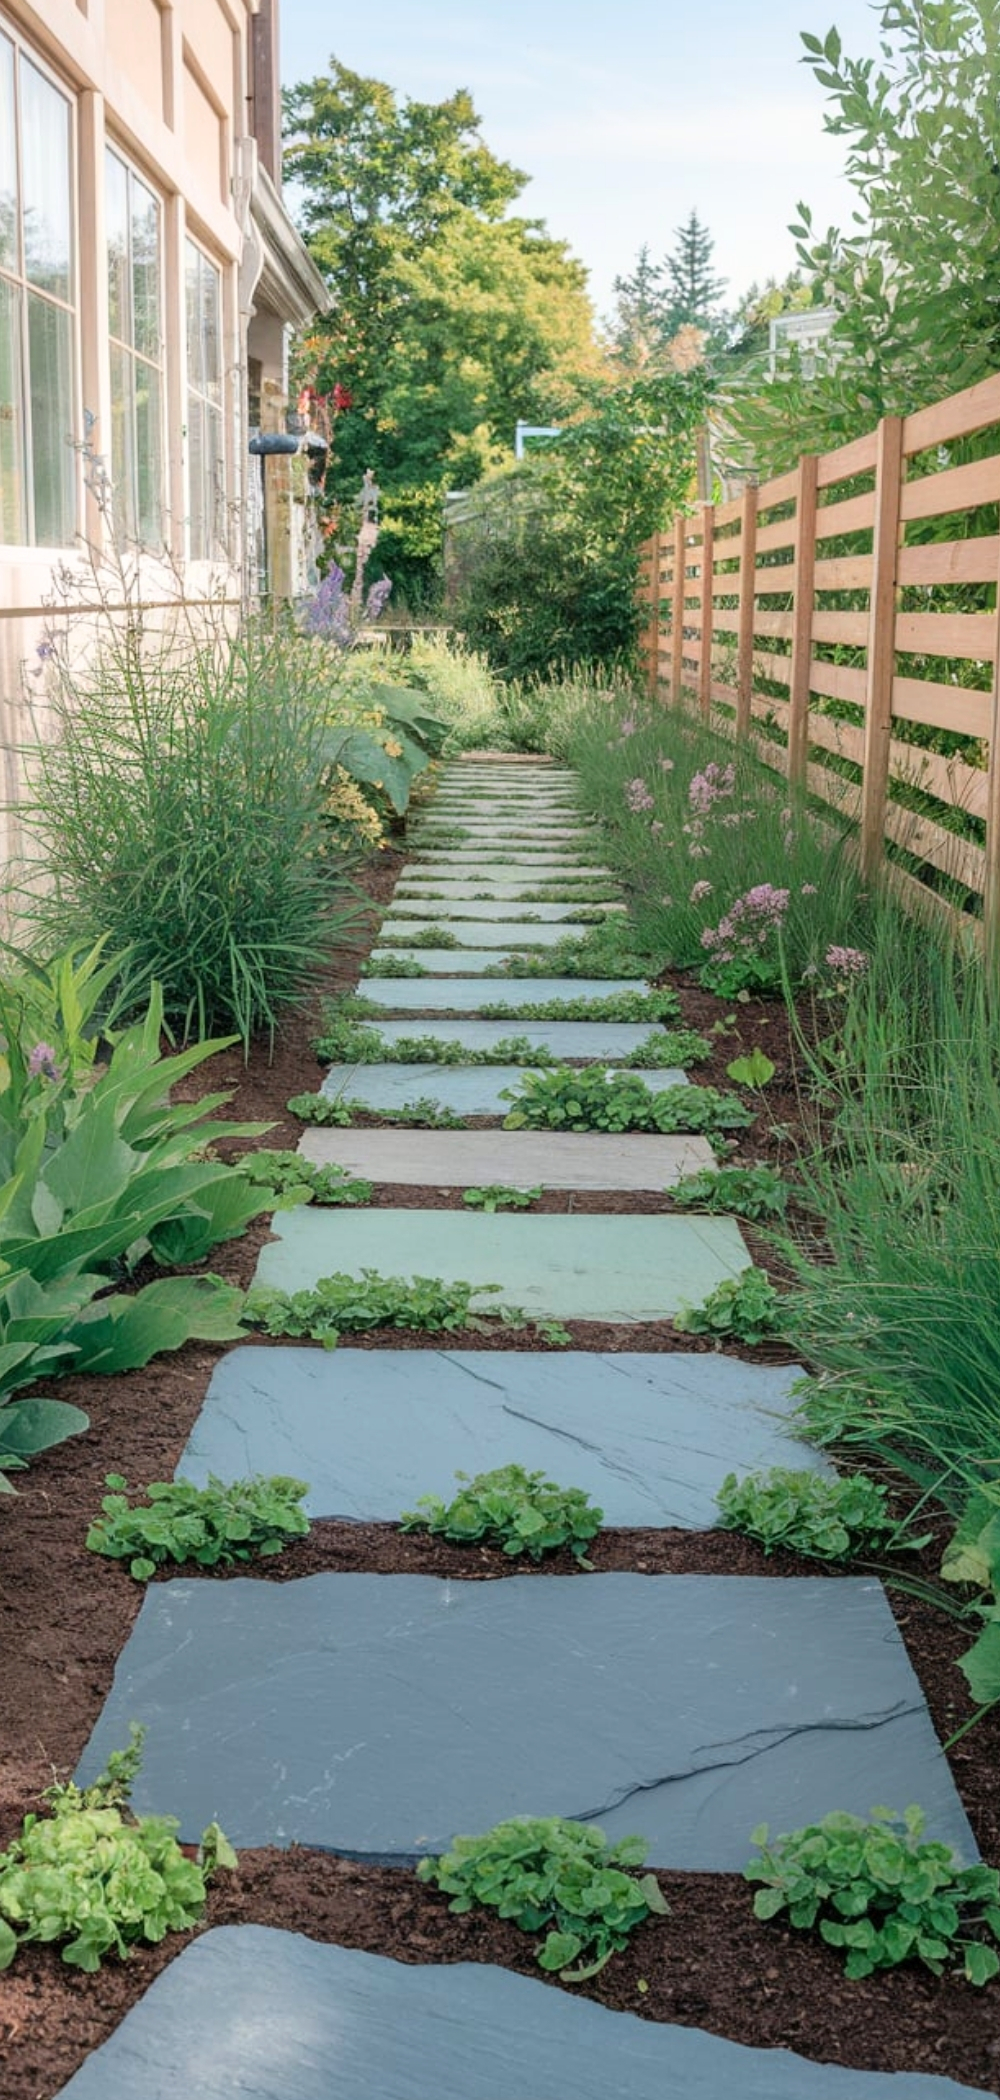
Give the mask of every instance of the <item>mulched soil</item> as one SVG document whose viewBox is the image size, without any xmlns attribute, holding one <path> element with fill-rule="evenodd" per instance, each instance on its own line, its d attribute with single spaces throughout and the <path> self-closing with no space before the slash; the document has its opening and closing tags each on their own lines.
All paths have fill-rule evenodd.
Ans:
<svg viewBox="0 0 1000 2100">
<path fill-rule="evenodd" d="M 221 1350 L 193 1344 L 126 1377 L 63 1380 L 59 1394 L 88 1408 L 91 1429 L 36 1461 L 4 1508 L 0 1598 L 3 1693 L 0 1841 L 8 1843 L 45 1784 L 72 1771 L 102 1705 L 143 1594 L 122 1569 L 85 1552 L 83 1536 L 109 1470 L 121 1471 L 137 1485 L 173 1472 Z M 600 1976 L 580 1988 L 604 2005 L 854 2067 L 935 2072 L 995 2094 L 1000 2076 L 1000 1999 L 913 1969 L 848 1985 L 833 1954 L 806 1935 L 753 1920 L 749 1890 L 738 1876 L 659 1873 L 671 1916 L 646 1924 Z M 409 1874 L 295 1848 L 248 1851 L 211 1892 L 206 1924 L 261 1922 L 413 1962 L 486 1961 L 538 1977 L 530 1939 L 490 1915 L 452 1919 L 445 1900 Z M 0 2052 L 3 2100 L 49 2100 L 185 1943 L 174 1938 L 88 1979 L 66 1969 L 49 1949 L 29 1949 L 0 1980 Z M 321 1569 L 409 1572 L 485 1581 L 529 1571 L 489 1549 L 460 1549 L 391 1527 L 329 1521 L 258 1573 L 280 1582 Z M 316 1089 L 317 1065 L 307 1043 L 317 1021 L 315 1006 L 249 1059 L 223 1052 L 187 1083 L 192 1096 L 224 1084 L 235 1088 L 228 1114 L 274 1123 L 268 1143 L 294 1146 L 302 1127 L 284 1109 L 289 1094 Z M 599 1570 L 784 1575 L 819 1572 L 815 1563 L 763 1553 L 735 1534 L 610 1530 L 594 1542 L 590 1556 Z M 754 1130 L 742 1138 L 734 1158 L 785 1161 L 806 1104 L 797 1098 L 786 1020 L 772 1005 L 734 1005 L 734 1025 L 698 1078 L 726 1087 L 725 1064 L 757 1043 L 779 1067 Z M 951 1735 L 972 1710 L 956 1661 L 969 1634 L 927 1603 L 890 1588 L 890 1599 L 941 1738 Z M 948 1754 L 957 1785 L 985 1857 L 1000 1858 L 1000 1804 L 994 1778 L 1000 1756 L 1000 1712 L 988 1718 Z M 711 1348 L 660 1323 L 624 1329 L 570 1322 L 574 1347 L 619 1351 Z M 389 1332 L 350 1339 L 351 1347 L 538 1349 L 531 1331 L 492 1330 L 442 1336 Z M 668 1197 L 547 1194 L 538 1208 L 589 1213 L 669 1211 Z M 246 1285 L 268 1231 L 266 1222 L 211 1258 L 215 1272 Z M 376 1204 L 460 1207 L 460 1194 L 381 1186 Z M 680 983 L 685 1025 L 710 1029 L 720 1009 L 708 996 Z M 402 855 L 383 855 L 369 884 L 377 902 L 389 895 Z M 356 952 L 335 957 L 325 990 L 354 983 Z M 562 1555 L 537 1575 L 588 1580 Z M 905 1568 L 934 1580 L 934 1548 Z M 751 1251 L 774 1267 L 765 1242 L 748 1234 Z M 788 1361 L 777 1347 L 752 1360 Z"/>
</svg>

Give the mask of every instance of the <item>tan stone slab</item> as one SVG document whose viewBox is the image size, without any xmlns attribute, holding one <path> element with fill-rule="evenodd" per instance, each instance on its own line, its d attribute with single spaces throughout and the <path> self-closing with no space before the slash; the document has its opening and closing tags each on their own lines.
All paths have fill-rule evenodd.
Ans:
<svg viewBox="0 0 1000 2100">
<path fill-rule="evenodd" d="M 337 1164 L 372 1181 L 443 1189 L 494 1185 L 575 1190 L 657 1191 L 674 1186 L 682 1177 L 716 1165 L 709 1142 L 698 1136 L 596 1135 L 527 1131 L 477 1130 L 463 1132 L 309 1128 L 303 1133 L 298 1150 L 315 1165 Z"/>
</svg>

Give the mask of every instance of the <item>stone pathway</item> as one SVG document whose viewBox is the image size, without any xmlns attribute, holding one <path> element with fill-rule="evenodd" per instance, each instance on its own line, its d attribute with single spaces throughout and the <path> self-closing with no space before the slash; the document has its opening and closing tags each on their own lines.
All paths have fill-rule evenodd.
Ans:
<svg viewBox="0 0 1000 2100">
<path fill-rule="evenodd" d="M 643 1832 L 652 1865 L 714 1872 L 741 1868 L 758 1819 L 786 1829 L 834 1808 L 921 1801 L 933 1833 L 975 1858 L 971 1834 L 881 1585 L 875 1580 L 598 1574 L 470 1582 L 333 1572 L 273 1585 L 252 1576 L 157 1583 L 148 1591 L 79 1773 L 86 1781 L 137 1718 L 149 1727 L 137 1808 L 175 1811 L 188 1841 L 216 1816 L 238 1846 L 303 1843 L 398 1865 L 509 1815 L 557 1813 L 597 1821 L 612 1836 Z M 239 2089 L 265 2100 L 510 2100 L 718 2100 L 960 2100 L 948 2078 L 852 2072 L 632 2017 L 486 1965 L 412 1966 L 252 1926 L 214 1930 L 186 1948 L 64 2091 L 73 2100 L 214 2100 Z M 590 1492 L 612 1526 L 709 1526 L 724 1473 L 778 1463 L 823 1465 L 788 1434 L 792 1372 L 701 1354 L 243 1347 L 220 1362 L 179 1470 L 193 1478 L 288 1471 L 310 1481 L 310 1513 L 391 1522 L 422 1493 L 449 1494 L 454 1476 L 515 1461 Z M 410 832 L 411 855 L 360 988 L 384 1016 L 387 1043 L 434 1032 L 473 1053 L 517 1034 L 570 1061 L 640 1055 L 650 1028 L 609 1022 L 520 1022 L 519 1008 L 649 988 L 637 982 L 487 976 L 506 955 L 542 950 L 621 907 L 565 767 L 456 761 Z M 492 1282 L 530 1315 L 627 1323 L 666 1318 L 749 1260 L 735 1220 L 695 1215 L 484 1214 L 461 1209 L 319 1210 L 279 1213 L 257 1269 L 261 1282 L 297 1290 L 336 1269 Z M 488 1130 L 306 1130 L 301 1151 L 380 1181 L 455 1190 L 483 1184 L 628 1191 L 663 1189 L 713 1157 L 704 1139 Z M 501 1115 L 524 1067 L 387 1063 L 330 1068 L 320 1091 L 385 1107 L 431 1099 L 469 1113 Z M 532 893 L 576 882 L 600 902 L 546 903 Z M 379 975 L 380 960 L 409 955 L 424 976 Z M 684 1072 L 643 1071 L 656 1088 L 686 1082 Z M 487 1020 L 480 1010 L 503 1000 L 512 1017 Z"/>
</svg>

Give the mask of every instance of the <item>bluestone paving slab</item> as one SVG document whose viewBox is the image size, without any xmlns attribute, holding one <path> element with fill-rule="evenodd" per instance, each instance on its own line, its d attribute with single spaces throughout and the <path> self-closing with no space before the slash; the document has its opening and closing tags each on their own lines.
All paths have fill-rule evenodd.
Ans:
<svg viewBox="0 0 1000 2100">
<path fill-rule="evenodd" d="M 464 877 L 447 876 L 416 867 L 410 874 L 401 873 L 394 894 L 394 903 L 413 903 L 438 895 L 449 901 L 490 900 L 504 903 L 509 910 L 511 903 L 532 904 L 540 878 L 524 871 L 519 875 L 494 874 L 487 870 Z M 557 900 L 560 904 L 576 901 L 589 905 L 596 901 L 586 896 L 577 899 L 574 887 L 559 876 L 550 878 L 546 886 L 570 892 Z M 613 877 L 597 879 L 604 893 L 598 901 L 603 903 L 620 894 Z M 594 887 L 593 879 L 583 878 L 589 888 Z"/>
<path fill-rule="evenodd" d="M 430 870 L 450 868 L 455 871 L 488 866 L 505 867 L 514 872 L 518 867 L 573 868 L 580 873 L 579 850 L 568 846 L 564 849 L 548 846 L 533 849 L 523 841 L 508 853 L 501 845 L 494 849 L 480 846 L 438 847 L 422 847 L 414 852 L 414 861 Z M 607 871 L 599 866 L 597 872 L 603 876 Z"/>
<path fill-rule="evenodd" d="M 487 1296 L 475 1301 L 486 1312 L 497 1302 L 514 1302 L 532 1316 L 628 1323 L 668 1318 L 684 1303 L 701 1303 L 711 1290 L 749 1264 L 749 1256 L 739 1228 L 732 1219 L 697 1216 L 595 1216 L 516 1214 L 473 1214 L 442 1210 L 317 1211 L 312 1206 L 275 1215 L 272 1228 L 278 1236 L 262 1248 L 255 1279 L 261 1284 L 293 1291 L 314 1286 L 320 1277 L 339 1271 L 358 1275 L 365 1267 L 393 1276 L 410 1275 L 468 1281 L 479 1290 L 491 1283 L 502 1287 L 499 1301 Z"/>
<path fill-rule="evenodd" d="M 487 1964 L 413 1965 L 262 1926 L 218 1926 L 187 1945 L 61 2091 L 66 2100 L 230 2100 L 239 2093 L 251 2100 L 533 2100 L 609 2100 L 717 2100 L 724 2093 L 746 2100 L 960 2100 L 971 2091 L 937 2075 L 868 2073 L 812 2063 L 786 2051 L 755 2050 L 694 2029 L 642 2020 Z"/>
<path fill-rule="evenodd" d="M 432 1034 L 437 1040 L 458 1045 L 469 1051 L 493 1049 L 516 1034 L 519 1040 L 529 1043 L 532 1049 L 547 1049 L 561 1059 L 597 1059 L 613 1061 L 630 1055 L 663 1033 L 656 1025 L 607 1022 L 523 1022 L 513 1031 L 509 1020 L 451 1019 L 420 1026 L 419 1034 Z M 374 1023 L 383 1042 L 392 1045 L 415 1035 L 414 1024 L 399 1020 Z"/>
<path fill-rule="evenodd" d="M 307 1481 L 309 1516 L 394 1522 L 426 1492 L 452 1500 L 456 1471 L 474 1475 L 514 1462 L 585 1490 L 609 1526 L 710 1528 L 717 1522 L 716 1496 L 726 1473 L 776 1465 L 829 1470 L 786 1426 L 795 1403 L 789 1394 L 798 1369 L 763 1367 L 713 1355 L 545 1353 L 240 1347 L 227 1352 L 214 1369 L 208 1393 L 176 1473 L 204 1485 L 210 1475 L 235 1480 L 253 1474 L 290 1476 Z"/>
<path fill-rule="evenodd" d="M 236 1847 L 311 1844 L 378 1862 L 411 1860 L 512 1815 L 559 1815 L 598 1823 L 612 1839 L 641 1832 L 652 1866 L 713 1872 L 739 1870 L 750 1856 L 749 1833 L 761 1819 L 789 1831 L 838 1808 L 867 1814 L 873 1802 L 922 1803 L 931 1835 L 975 1859 L 975 1845 L 883 1588 L 871 1578 L 658 1576 L 624 1573 L 460 1581 L 419 1576 L 323 1573 L 290 1581 L 179 1579 L 150 1587 L 115 1671 L 113 1685 L 75 1777 L 90 1784 L 137 1721 L 148 1729 L 134 1809 L 176 1814 L 182 1841 L 193 1842 L 217 1818 Z"/>
<path fill-rule="evenodd" d="M 377 945 L 405 945 L 413 934 L 433 931 L 439 935 L 443 932 L 454 933 L 460 947 L 477 943 L 482 947 L 521 949 L 553 946 L 562 938 L 580 938 L 590 930 L 587 924 L 577 923 L 570 918 L 546 922 L 533 921 L 515 922 L 508 917 L 503 923 L 486 918 L 461 918 L 457 908 L 450 915 L 435 919 L 428 914 L 418 917 L 390 913 L 382 920 Z"/>
<path fill-rule="evenodd" d="M 366 1129 L 306 1128 L 299 1143 L 300 1154 L 317 1164 L 338 1164 L 373 1181 L 443 1188 L 505 1186 L 577 1190 L 660 1191 L 673 1186 L 683 1176 L 716 1166 L 709 1142 L 702 1137 L 559 1133 L 550 1131 Z"/>
<path fill-rule="evenodd" d="M 563 903 L 532 903 L 525 905 L 523 919 L 513 898 L 415 897 L 408 900 L 397 895 L 392 899 L 391 912 L 393 918 L 414 918 L 418 920 L 460 919 L 467 921 L 495 921 L 533 925 L 561 923 L 572 920 L 575 912 L 582 906 L 589 912 L 605 914 L 624 913 L 626 907 L 620 902 L 591 902 L 585 899 Z"/>
<path fill-rule="evenodd" d="M 507 1116 L 514 1104 L 505 1097 L 507 1091 L 516 1088 L 528 1068 L 516 1065 L 451 1066 L 424 1062 L 387 1064 L 338 1064 L 329 1066 L 320 1091 L 324 1098 L 357 1102 L 374 1109 L 402 1108 L 422 1099 L 431 1099 L 459 1114 Z M 666 1068 L 639 1074 L 652 1091 L 686 1083 L 686 1074 L 678 1069 Z"/>
<path fill-rule="evenodd" d="M 449 893 L 476 895 L 487 889 L 498 892 L 529 890 L 539 886 L 558 886 L 565 883 L 615 883 L 616 879 L 609 870 L 571 864 L 540 875 L 531 868 L 511 867 L 505 863 L 481 861 L 460 870 L 454 867 L 440 868 L 426 860 L 415 860 L 407 863 L 400 873 L 397 886 L 399 891 L 416 887 L 445 889 Z"/>
<path fill-rule="evenodd" d="M 495 968 L 521 949 L 522 943 L 508 943 L 505 951 L 491 948 L 467 948 L 463 946 L 454 948 L 430 949 L 425 948 L 396 950 L 394 943 L 375 943 L 370 960 L 378 968 L 380 956 L 388 952 L 410 954 L 429 978 L 465 975 L 473 971 L 484 972 Z M 503 985 L 510 980 L 486 978 L 486 983 Z M 363 993 L 368 978 L 362 975 L 359 990 Z"/>
<path fill-rule="evenodd" d="M 371 976 L 362 981 L 362 997 L 383 1009 L 411 1012 L 448 1009 L 476 1011 L 484 1005 L 502 1001 L 515 1010 L 552 1000 L 597 999 L 620 993 L 648 994 L 650 986 L 642 980 L 613 980 L 561 978 L 483 981 L 481 977 L 457 977 L 447 984 Z"/>
</svg>

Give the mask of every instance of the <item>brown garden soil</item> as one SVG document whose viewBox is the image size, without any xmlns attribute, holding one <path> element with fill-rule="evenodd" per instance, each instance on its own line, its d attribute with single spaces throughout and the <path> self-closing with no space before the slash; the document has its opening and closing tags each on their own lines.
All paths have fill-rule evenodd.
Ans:
<svg viewBox="0 0 1000 2100">
<path fill-rule="evenodd" d="M 221 1350 L 193 1344 L 126 1377 L 63 1380 L 58 1391 L 88 1409 L 90 1430 L 37 1460 L 4 1506 L 0 1587 L 3 1716 L 0 1734 L 0 1842 L 9 1842 L 47 1784 L 72 1772 L 100 1710 L 143 1596 L 123 1568 L 86 1553 L 83 1536 L 112 1469 L 138 1485 L 173 1473 Z M 857 2068 L 933 2072 L 996 2094 L 1000 2078 L 1000 1986 L 982 1991 L 911 1968 L 848 1984 L 834 1955 L 811 1937 L 753 1919 L 750 1890 L 739 1876 L 659 1873 L 671 1915 L 647 1923 L 583 1992 L 607 2006 Z M 250 1851 L 211 1890 L 205 1925 L 257 1922 L 412 1962 L 484 1961 L 540 1978 L 529 1938 L 488 1914 L 459 1919 L 408 1871 L 365 1866 L 330 1854 L 292 1848 Z M 176 1936 L 90 1978 L 67 1969 L 50 1949 L 26 1949 L 0 1981 L 0 2090 L 4 2100 L 50 2100 L 186 1942 Z M 322 1570 L 419 1573 L 485 1581 L 531 1570 L 490 1548 L 461 1549 L 386 1525 L 323 1521 L 279 1559 L 257 1565 L 256 1579 L 282 1581 Z M 187 1083 L 191 1095 L 229 1084 L 235 1092 L 227 1114 L 274 1124 L 266 1143 L 294 1146 L 302 1128 L 284 1109 L 290 1094 L 315 1090 L 319 1068 L 307 1044 L 318 1020 L 315 1006 L 244 1062 L 235 1051 L 217 1056 Z M 764 1553 L 735 1534 L 608 1530 L 593 1543 L 590 1556 L 599 1571 L 783 1576 L 822 1572 L 814 1562 Z M 758 1043 L 779 1067 L 762 1117 L 733 1157 L 787 1160 L 801 1116 L 786 1022 L 776 1007 L 754 1002 L 739 1008 L 704 1078 L 725 1087 L 725 1064 Z M 972 1711 L 956 1661 L 969 1634 L 933 1606 L 890 1586 L 889 1598 L 942 1740 Z M 986 1719 L 948 1753 L 956 1782 L 984 1857 L 1000 1860 L 1000 1712 Z M 533 1349 L 545 1346 L 531 1330 L 491 1329 L 437 1336 L 389 1332 L 349 1338 L 350 1347 Z M 710 1348 L 662 1323 L 627 1328 L 570 1323 L 573 1347 L 608 1351 Z M 553 1195 L 540 1199 L 539 1210 L 599 1213 L 669 1210 L 668 1197 Z M 247 1285 L 269 1228 L 263 1222 L 241 1242 L 215 1251 L 213 1270 Z M 379 1187 L 375 1203 L 409 1207 L 461 1205 L 439 1190 Z M 681 983 L 685 1025 L 711 1028 L 719 1003 Z M 401 856 L 384 855 L 370 885 L 378 902 L 390 894 Z M 358 952 L 335 957 L 326 991 L 355 982 Z M 536 1573 L 589 1580 L 564 1554 Z M 934 1547 L 905 1567 L 934 1581 Z M 765 1244 L 750 1235 L 751 1251 L 774 1268 Z M 788 1361 L 777 1346 L 752 1360 Z"/>
</svg>

